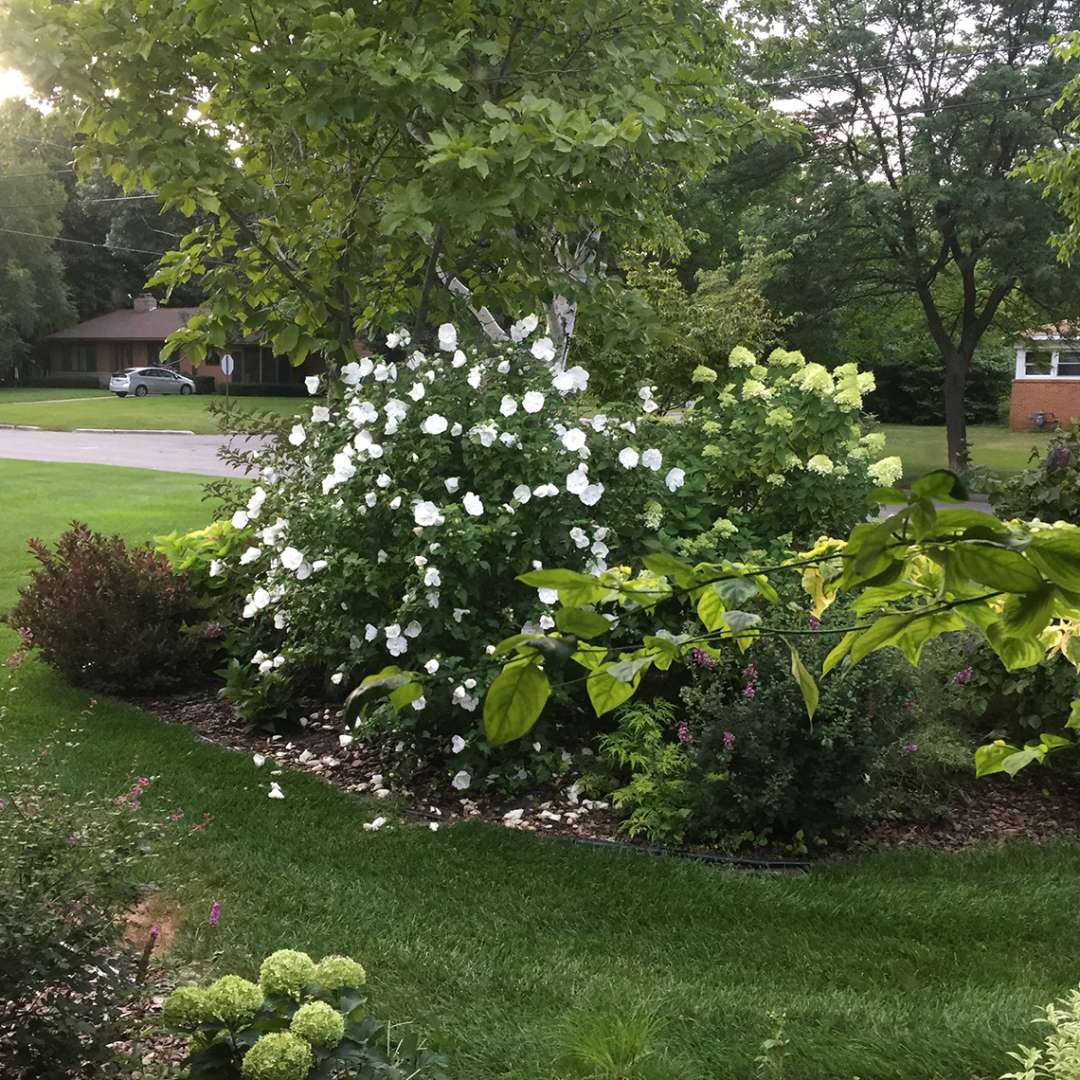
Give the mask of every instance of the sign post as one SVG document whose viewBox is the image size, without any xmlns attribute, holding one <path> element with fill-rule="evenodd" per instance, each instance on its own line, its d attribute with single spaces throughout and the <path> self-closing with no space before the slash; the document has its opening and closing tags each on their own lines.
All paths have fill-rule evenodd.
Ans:
<svg viewBox="0 0 1080 1080">
<path fill-rule="evenodd" d="M 229 399 L 229 388 L 231 380 L 231 376 L 234 370 L 234 360 L 230 353 L 225 353 L 221 359 L 221 368 L 226 380 L 226 398 Z"/>
</svg>

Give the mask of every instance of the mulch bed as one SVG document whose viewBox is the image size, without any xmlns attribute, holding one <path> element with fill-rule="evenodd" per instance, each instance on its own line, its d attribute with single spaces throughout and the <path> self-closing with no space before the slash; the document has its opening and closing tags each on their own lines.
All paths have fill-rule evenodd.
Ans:
<svg viewBox="0 0 1080 1080">
<path fill-rule="evenodd" d="M 413 777 L 411 790 L 387 787 L 395 755 L 393 740 L 340 746 L 339 737 L 344 731 L 338 710 L 326 708 L 311 711 L 295 732 L 274 737 L 253 730 L 237 718 L 231 704 L 210 693 L 134 698 L 131 702 L 169 722 L 189 725 L 200 737 L 230 749 L 267 757 L 261 772 L 268 784 L 273 777 L 288 788 L 279 771 L 285 767 L 315 774 L 349 792 L 395 799 L 385 817 L 399 816 L 441 827 L 476 818 L 524 830 L 596 840 L 626 840 L 618 831 L 618 818 L 606 802 L 580 798 L 572 788 L 552 788 L 514 799 L 481 797 L 448 790 L 443 772 Z M 1080 782 L 1047 770 L 1031 768 L 1014 779 L 1001 776 L 987 778 L 956 792 L 941 819 L 927 822 L 877 821 L 851 844 L 854 851 L 913 848 L 955 851 L 979 845 L 1020 841 L 1041 844 L 1060 838 L 1080 839 Z M 758 854 L 782 856 L 789 853 L 775 848 Z"/>
</svg>

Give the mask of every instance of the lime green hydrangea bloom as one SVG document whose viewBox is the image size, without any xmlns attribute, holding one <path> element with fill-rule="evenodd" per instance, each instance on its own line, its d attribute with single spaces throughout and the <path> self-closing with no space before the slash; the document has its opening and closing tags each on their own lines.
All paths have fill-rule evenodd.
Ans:
<svg viewBox="0 0 1080 1080">
<path fill-rule="evenodd" d="M 204 991 L 194 986 L 185 986 L 177 989 L 166 998 L 161 1007 L 161 1020 L 166 1027 L 179 1030 L 192 1030 L 207 1018 L 206 996 Z"/>
<path fill-rule="evenodd" d="M 330 1049 L 338 1045 L 342 1040 L 345 1029 L 344 1017 L 327 1003 L 319 1001 L 312 1001 L 301 1006 L 293 1016 L 289 1029 L 296 1035 L 306 1040 L 314 1046 Z"/>
<path fill-rule="evenodd" d="M 805 359 L 803 355 L 800 351 L 794 350 L 789 351 L 778 347 L 772 351 L 768 358 L 769 363 L 793 368 L 797 369 L 803 367 L 805 363 Z"/>
<path fill-rule="evenodd" d="M 260 968 L 260 985 L 265 993 L 283 993 L 298 999 L 303 988 L 315 982 L 316 965 L 308 954 L 294 950 L 283 949 L 273 953 L 264 960 Z"/>
<path fill-rule="evenodd" d="M 759 380 L 750 378 L 743 384 L 741 396 L 744 401 L 758 398 L 767 399 L 772 396 L 772 390 Z"/>
<path fill-rule="evenodd" d="M 358 962 L 348 957 L 339 955 L 328 955 L 316 964 L 315 983 L 329 991 L 358 988 L 366 983 L 366 972 Z"/>
<path fill-rule="evenodd" d="M 815 454 L 806 462 L 806 469 L 811 472 L 821 475 L 829 475 L 834 472 L 835 466 L 831 459 L 826 454 Z"/>
<path fill-rule="evenodd" d="M 694 370 L 691 377 L 693 383 L 712 383 L 716 382 L 718 375 L 716 371 L 707 365 L 698 365 Z"/>
<path fill-rule="evenodd" d="M 886 435 L 880 431 L 863 436 L 860 440 L 861 445 L 867 449 L 872 454 L 880 453 L 885 449 L 886 441 Z"/>
<path fill-rule="evenodd" d="M 820 364 L 810 363 L 805 366 L 798 377 L 798 385 L 801 390 L 808 392 L 831 394 L 834 385 L 832 376 L 829 371 Z"/>
<path fill-rule="evenodd" d="M 779 406 L 771 409 L 765 418 L 765 424 L 769 427 L 779 427 L 785 429 L 791 429 L 794 425 L 794 416 L 789 409 L 783 406 Z"/>
<path fill-rule="evenodd" d="M 729 365 L 734 368 L 749 368 L 757 365 L 757 359 L 751 351 L 743 346 L 735 346 L 729 355 Z"/>
<path fill-rule="evenodd" d="M 263 1004 L 264 996 L 262 989 L 257 985 L 236 975 L 225 975 L 205 990 L 205 1001 L 208 1014 L 231 1028 L 244 1026 L 252 1021 Z"/>
<path fill-rule="evenodd" d="M 877 484 L 884 487 L 891 487 L 903 476 L 903 467 L 901 458 L 897 456 L 890 456 L 882 459 L 869 466 L 868 473 Z"/>
<path fill-rule="evenodd" d="M 264 1035 L 245 1053 L 242 1064 L 242 1074 L 245 1080 L 305 1080 L 315 1063 L 313 1052 L 308 1042 L 290 1032 L 277 1032 Z"/>
<path fill-rule="evenodd" d="M 643 515 L 643 522 L 647 528 L 655 530 L 660 528 L 663 521 L 664 513 L 662 505 L 655 500 L 650 499 L 646 502 Z"/>
</svg>

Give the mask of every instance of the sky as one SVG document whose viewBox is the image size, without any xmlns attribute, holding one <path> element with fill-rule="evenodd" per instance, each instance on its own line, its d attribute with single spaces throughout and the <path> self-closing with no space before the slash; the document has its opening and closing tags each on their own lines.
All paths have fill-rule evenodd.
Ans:
<svg viewBox="0 0 1080 1080">
<path fill-rule="evenodd" d="M 12 97 L 25 96 L 28 92 L 28 88 L 19 73 L 13 70 L 0 70 L 0 100 Z"/>
</svg>

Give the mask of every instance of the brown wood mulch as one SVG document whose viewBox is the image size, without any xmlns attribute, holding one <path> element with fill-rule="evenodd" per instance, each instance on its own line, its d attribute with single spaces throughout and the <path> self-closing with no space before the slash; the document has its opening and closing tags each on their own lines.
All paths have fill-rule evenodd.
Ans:
<svg viewBox="0 0 1080 1080">
<path fill-rule="evenodd" d="M 411 789 L 388 787 L 395 754 L 393 740 L 340 746 L 339 737 L 344 731 L 339 712 L 331 708 L 312 709 L 299 728 L 289 734 L 271 736 L 253 729 L 238 719 L 231 705 L 210 692 L 135 698 L 131 702 L 168 722 L 189 725 L 199 737 L 233 750 L 267 756 L 261 771 L 268 785 L 273 778 L 285 785 L 284 768 L 312 773 L 349 792 L 393 799 L 384 817 L 443 827 L 474 818 L 525 830 L 599 840 L 626 840 L 618 830 L 618 818 L 606 802 L 580 797 L 568 787 L 546 789 L 518 798 L 488 798 L 450 790 L 443 771 L 413 776 Z M 1039 844 L 1060 838 L 1080 839 L 1080 781 L 1063 774 L 1033 767 L 1013 780 L 1005 776 L 988 777 L 954 793 L 943 815 L 932 821 L 911 822 L 884 820 L 872 823 L 850 846 L 855 851 L 920 847 L 948 851 L 1017 840 Z M 761 854 L 781 856 L 791 853 L 775 847 Z"/>
</svg>

